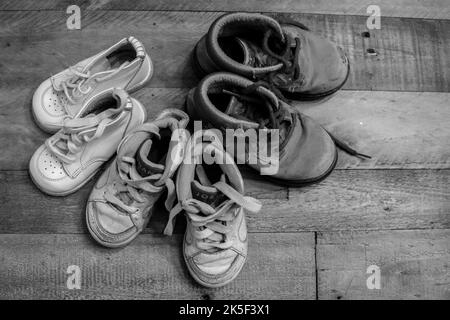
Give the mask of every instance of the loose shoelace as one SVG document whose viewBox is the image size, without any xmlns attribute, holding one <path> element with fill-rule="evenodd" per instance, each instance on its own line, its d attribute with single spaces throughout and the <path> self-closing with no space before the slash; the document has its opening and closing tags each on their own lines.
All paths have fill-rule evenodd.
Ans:
<svg viewBox="0 0 450 320">
<path fill-rule="evenodd" d="M 123 69 L 125 65 L 121 65 L 120 67 L 102 77 L 97 76 L 97 73 L 91 75 L 90 71 L 83 72 L 82 67 L 68 67 L 71 74 L 70 78 L 63 81 L 62 80 L 58 87 L 52 76 L 51 80 L 53 87 L 56 91 L 62 91 L 65 95 L 70 103 L 75 104 L 77 99 L 82 96 L 87 94 L 93 89 L 92 86 L 84 86 L 88 83 L 92 83 L 91 79 L 97 82 L 103 81 L 113 76 Z"/>
<path fill-rule="evenodd" d="M 57 132 L 54 136 L 46 140 L 45 144 L 51 153 L 64 163 L 73 163 L 76 159 L 76 154 L 81 151 L 83 146 L 90 141 L 102 136 L 103 132 L 113 116 L 125 110 L 126 104 L 125 104 L 118 108 L 109 109 L 97 115 L 92 114 L 82 118 L 66 119 L 61 130 Z"/>
<path fill-rule="evenodd" d="M 193 233 L 193 237 L 198 240 L 196 243 L 198 249 L 206 251 L 226 250 L 232 246 L 232 242 L 227 235 L 231 232 L 230 222 L 234 220 L 240 207 L 250 212 L 255 213 L 261 209 L 261 203 L 256 199 L 242 195 L 232 187 L 222 180 L 212 185 L 229 199 L 220 204 L 216 209 L 208 204 L 193 198 L 180 201 L 171 211 L 169 215 L 169 220 L 163 234 L 172 235 L 175 217 L 184 210 L 191 223 L 194 228 Z"/>
</svg>

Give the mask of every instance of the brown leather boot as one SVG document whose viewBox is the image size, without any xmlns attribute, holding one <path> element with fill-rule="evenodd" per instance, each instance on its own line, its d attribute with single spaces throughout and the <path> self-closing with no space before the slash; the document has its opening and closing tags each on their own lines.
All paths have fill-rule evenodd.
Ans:
<svg viewBox="0 0 450 320">
<path fill-rule="evenodd" d="M 239 135 L 246 134 L 249 138 L 248 130 L 254 130 L 258 141 L 241 140 L 245 145 L 244 152 L 234 152 L 234 140 L 229 140 L 227 133 L 224 138 L 227 152 L 234 154 L 235 158 L 244 157 L 244 161 L 239 163 L 245 163 L 263 174 L 269 179 L 284 185 L 301 186 L 319 181 L 332 172 L 337 160 L 337 151 L 333 139 L 325 129 L 308 117 L 302 114 L 280 99 L 269 89 L 258 85 L 243 77 L 234 74 L 221 72 L 212 74 L 204 78 L 197 87 L 190 92 L 187 99 L 187 109 L 191 119 L 198 119 L 204 121 L 203 128 L 209 124 L 214 128 L 218 128 L 223 133 L 230 129 L 244 130 Z M 272 154 L 268 157 L 261 153 L 261 140 L 270 129 L 278 135 L 266 140 L 271 151 L 273 145 L 278 144 L 278 154 Z M 277 170 L 267 173 L 269 167 L 277 163 Z M 254 146 L 259 146 L 257 151 Z"/>
<path fill-rule="evenodd" d="M 256 81 L 262 81 L 274 91 L 279 90 L 287 98 L 297 100 L 309 100 L 321 98 L 337 91 L 343 86 L 348 77 L 350 67 L 348 59 L 342 49 L 330 41 L 315 34 L 299 22 L 288 20 L 278 21 L 268 16 L 256 13 L 230 13 L 219 17 L 211 26 L 208 32 L 198 43 L 195 48 L 193 57 L 195 69 L 200 77 L 213 72 L 224 71 L 235 73 Z"/>
</svg>

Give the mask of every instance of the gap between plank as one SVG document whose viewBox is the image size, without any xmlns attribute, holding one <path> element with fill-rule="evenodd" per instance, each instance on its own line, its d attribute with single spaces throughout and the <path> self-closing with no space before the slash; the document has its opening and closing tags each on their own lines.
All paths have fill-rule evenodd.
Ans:
<svg viewBox="0 0 450 320">
<path fill-rule="evenodd" d="M 318 280 L 319 282 L 318 275 L 318 270 L 317 251 L 317 242 L 318 244 L 317 237 L 318 239 L 317 231 L 315 231 L 314 234 L 314 258 L 315 276 L 315 300 L 319 300 L 319 289 Z"/>
<path fill-rule="evenodd" d="M 308 15 L 335 16 L 360 17 L 369 17 L 369 15 L 348 14 L 336 13 L 322 13 L 299 11 L 287 12 L 289 11 L 265 11 L 257 10 L 259 11 L 239 10 L 240 11 L 232 10 L 219 11 L 215 10 L 197 10 L 193 9 L 179 10 L 181 9 L 173 10 L 162 9 L 144 10 L 116 9 L 97 9 L 81 8 L 81 10 L 89 11 L 94 12 L 163 12 L 186 13 L 227 13 L 238 12 L 249 13 L 272 14 L 299 14 Z M 4 9 L 0 10 L 0 12 L 40 12 L 38 11 L 47 12 L 65 12 L 65 9 L 59 9 Z M 393 16 L 389 16 L 391 15 L 383 17 L 386 18 L 401 19 L 424 20 L 441 20 L 445 21 L 450 20 L 450 18 L 429 18 L 417 17 Z"/>
<path fill-rule="evenodd" d="M 379 232 L 392 231 L 396 232 L 397 231 L 401 232 L 406 231 L 423 231 L 446 230 L 450 230 L 450 228 L 401 228 L 399 229 L 388 228 L 384 229 L 349 229 L 327 230 L 316 230 L 294 231 L 282 232 L 266 231 L 248 231 L 248 234 L 256 234 L 254 235 L 263 234 L 281 234 L 285 235 L 294 234 L 302 234 L 313 233 L 317 234 L 318 232 L 323 233 L 331 233 L 354 232 Z M 85 233 L 48 233 L 0 233 L 0 235 L 37 235 L 35 236 L 44 235 L 88 235 L 87 228 Z M 150 233 L 142 232 L 141 235 L 157 235 L 161 236 L 164 234 L 154 232 Z M 174 235 L 180 235 L 183 233 L 174 233 Z"/>
</svg>

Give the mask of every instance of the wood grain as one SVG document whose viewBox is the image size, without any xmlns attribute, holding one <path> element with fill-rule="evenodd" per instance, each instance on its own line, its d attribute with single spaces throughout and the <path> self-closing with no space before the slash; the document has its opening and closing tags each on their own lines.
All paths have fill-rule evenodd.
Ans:
<svg viewBox="0 0 450 320">
<path fill-rule="evenodd" d="M 317 103 L 295 103 L 296 108 L 313 118 L 342 140 L 361 152 L 371 155 L 372 160 L 361 160 L 340 152 L 337 169 L 389 169 L 393 168 L 414 169 L 443 169 L 450 168 L 450 150 L 447 146 L 450 139 L 450 127 L 445 125 L 450 116 L 450 93 L 377 92 L 344 90 L 340 92 L 328 100 Z M 48 136 L 39 129 L 34 122 L 31 112 L 31 102 L 32 90 L 12 89 L 13 94 L 2 88 L 0 92 L 0 142 L 2 149 L 0 156 L 0 170 L 23 170 L 28 168 L 28 162 L 32 154 L 45 140 Z M 160 111 L 167 107 L 183 108 L 187 89 L 170 89 L 146 88 L 133 95 L 146 106 L 150 119 L 154 118 Z"/>
<path fill-rule="evenodd" d="M 190 62 L 190 53 L 201 36 L 206 33 L 212 21 L 223 13 L 217 12 L 184 12 L 98 11 L 88 11 L 82 16 L 82 30 L 67 30 L 66 25 L 67 15 L 62 11 L 0 11 L 0 84 L 2 88 L 30 89 L 35 88 L 45 79 L 70 65 L 109 47 L 123 37 L 134 35 L 144 43 L 154 62 L 155 74 L 150 87 L 193 87 L 199 80 L 194 76 Z M 349 79 L 344 88 L 358 90 L 437 91 L 450 92 L 450 68 L 448 56 L 450 56 L 450 20 L 435 20 L 396 18 L 384 17 L 381 30 L 370 31 L 371 38 L 362 37 L 362 32 L 366 31 L 366 17 L 360 16 L 304 14 L 284 14 L 302 22 L 318 33 L 334 41 L 345 49 L 351 62 L 352 70 Z M 368 49 L 375 49 L 376 55 L 367 54 Z"/>
<path fill-rule="evenodd" d="M 234 11 L 257 12 L 261 11 L 272 12 L 285 12 L 310 13 L 360 15 L 367 15 L 367 6 L 374 5 L 374 1 L 366 0 L 355 1 L 351 0 L 343 0 L 336 2 L 323 0 L 309 1 L 282 0 L 278 1 L 268 0 L 229 0 L 225 1 L 217 0 L 201 0 L 193 1 L 171 0 L 136 0 L 131 2 L 124 0 L 96 0 L 87 2 L 79 0 L 42 0 L 38 1 L 28 0 L 17 0 L 0 2 L 0 10 L 64 10 L 70 5 L 77 4 L 84 10 L 157 10 L 200 11 Z M 446 0 L 403 0 L 399 1 L 379 0 L 375 3 L 380 7 L 382 16 L 423 18 L 450 19 L 450 12 Z"/>
<path fill-rule="evenodd" d="M 250 234 L 249 239 L 249 254 L 247 262 L 237 279 L 229 285 L 219 289 L 207 289 L 196 284 L 191 278 L 185 266 L 181 251 L 182 236 L 165 237 L 153 235 L 141 235 L 129 246 L 123 249 L 113 250 L 100 247 L 92 242 L 86 235 L 0 235 L 0 284 L 0 299 L 203 299 L 315 299 L 314 244 L 314 233 L 299 233 L 297 234 Z M 68 276 L 67 269 L 71 264 L 81 267 L 81 290 L 68 290 L 66 284 Z"/>
<path fill-rule="evenodd" d="M 319 233 L 317 239 L 318 291 L 318 299 L 450 299 L 450 274 L 449 270 L 450 252 L 449 238 L 450 230 L 428 230 L 424 231 L 410 230 L 402 231 L 368 232 L 359 232 Z M 366 281 L 370 274 L 366 274 L 367 268 L 372 265 L 377 265 L 381 272 L 381 289 L 368 290 Z"/>
<path fill-rule="evenodd" d="M 248 194 L 261 200 L 264 208 L 257 214 L 247 213 L 248 227 L 250 232 L 283 232 L 350 230 L 410 229 L 450 228 L 450 170 L 337 170 L 321 183 L 305 188 L 288 190 L 246 175 L 245 182 Z M 26 172 L 0 172 L 0 233 L 87 233 L 85 222 L 85 204 L 93 184 L 89 184 L 73 195 L 62 198 L 47 196 L 41 193 L 30 180 Z M 162 233 L 168 216 L 160 201 L 145 233 Z M 185 219 L 180 216 L 175 233 L 184 233 Z"/>
</svg>

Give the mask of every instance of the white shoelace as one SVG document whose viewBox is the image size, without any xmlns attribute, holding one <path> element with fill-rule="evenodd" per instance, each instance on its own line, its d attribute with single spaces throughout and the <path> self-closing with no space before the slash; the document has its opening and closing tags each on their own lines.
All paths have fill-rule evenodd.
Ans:
<svg viewBox="0 0 450 320">
<path fill-rule="evenodd" d="M 216 208 L 214 208 L 208 204 L 193 198 L 180 201 L 171 211 L 169 215 L 169 220 L 164 231 L 165 235 L 171 235 L 173 231 L 175 217 L 184 210 L 191 222 L 194 228 L 193 237 L 200 241 L 196 241 L 198 249 L 208 252 L 212 251 L 229 249 L 232 245 L 232 241 L 226 236 L 230 233 L 231 229 L 228 223 L 235 220 L 238 210 L 242 208 L 253 213 L 260 211 L 262 204 L 257 200 L 251 197 L 244 196 L 224 181 L 220 181 L 212 185 L 212 186 L 229 198 Z"/>
<path fill-rule="evenodd" d="M 119 209 L 119 213 L 127 215 L 135 214 L 139 209 L 136 207 L 125 204 L 127 198 L 128 199 L 140 203 L 146 202 L 145 193 L 152 194 L 163 192 L 166 187 L 168 191 L 168 196 L 166 202 L 166 206 L 170 207 L 175 197 L 175 188 L 172 178 L 167 178 L 162 185 L 154 184 L 161 179 L 162 175 L 161 173 L 155 174 L 145 177 L 141 177 L 137 171 L 136 166 L 136 160 L 133 158 L 123 156 L 121 161 L 117 163 L 119 174 L 122 178 L 120 182 L 115 184 L 109 185 L 104 197 L 106 201 L 113 205 L 115 208 Z"/>
<path fill-rule="evenodd" d="M 142 216 L 138 217 L 134 216 L 139 210 L 137 207 L 128 205 L 124 202 L 129 202 L 144 203 L 146 200 L 145 195 L 158 193 L 163 191 L 167 187 L 168 194 L 165 204 L 167 209 L 172 207 L 176 197 L 175 186 L 173 180 L 169 177 L 163 177 L 166 173 L 157 173 L 143 178 L 138 172 L 136 166 L 136 159 L 126 156 L 120 156 L 120 150 L 123 144 L 127 143 L 127 139 L 131 137 L 133 133 L 124 138 L 118 148 L 117 164 L 117 168 L 120 178 L 119 182 L 109 186 L 104 197 L 106 201 L 118 209 L 119 214 L 130 215 L 137 219 L 143 220 Z M 159 137 L 158 128 L 151 123 L 146 123 L 139 128 L 139 132 L 149 132 Z M 144 211 L 142 214 L 146 214 Z"/>
<path fill-rule="evenodd" d="M 71 77 L 61 82 L 58 86 L 52 76 L 51 79 L 50 77 L 54 90 L 59 91 L 63 91 L 68 100 L 71 104 L 75 104 L 78 99 L 92 91 L 93 89 L 92 85 L 86 86 L 84 85 L 88 83 L 92 83 L 91 79 L 97 82 L 106 80 L 112 77 L 119 72 L 125 67 L 125 63 L 118 68 L 108 73 L 104 76 L 99 77 L 97 73 L 91 75 L 90 70 L 83 72 L 83 67 L 75 66 L 69 67 L 69 71 L 71 72 Z"/>
<path fill-rule="evenodd" d="M 103 135 L 105 129 L 113 116 L 120 113 L 126 109 L 127 101 L 123 101 L 121 106 L 118 108 L 113 108 L 105 110 L 97 115 L 91 114 L 83 118 L 65 119 L 62 129 L 53 136 L 46 140 L 45 143 L 49 151 L 64 163 L 71 163 L 76 160 L 76 156 L 82 149 L 85 144 Z"/>
</svg>

